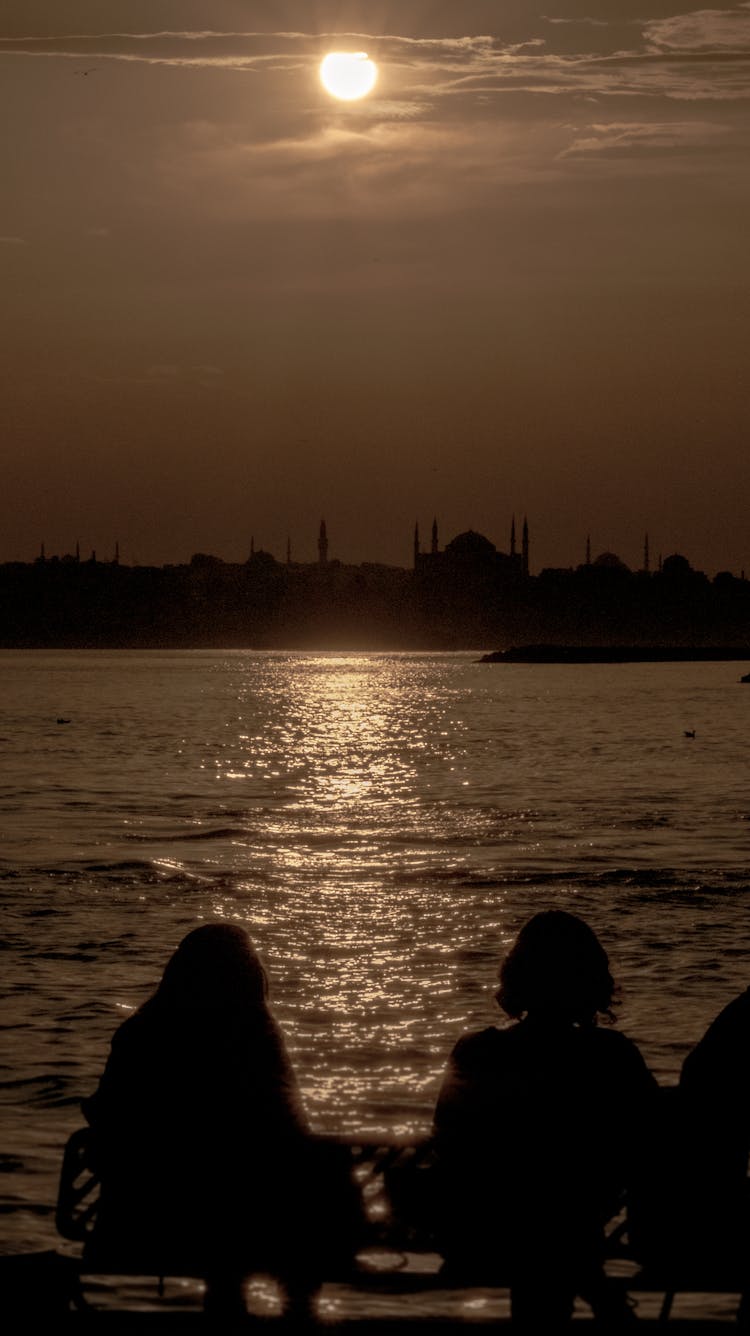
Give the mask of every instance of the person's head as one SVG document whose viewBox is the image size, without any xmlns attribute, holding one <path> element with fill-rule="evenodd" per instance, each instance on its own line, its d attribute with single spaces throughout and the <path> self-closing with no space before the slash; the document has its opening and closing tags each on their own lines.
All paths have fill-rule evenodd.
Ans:
<svg viewBox="0 0 750 1336">
<path fill-rule="evenodd" d="M 496 995 L 500 1007 L 514 1020 L 526 1016 L 556 1019 L 569 1023 L 595 1024 L 598 1013 L 609 1014 L 614 988 L 607 955 L 592 929 L 580 918 L 564 911 L 552 910 L 536 914 L 525 924 L 500 969 L 500 987 Z"/>
<path fill-rule="evenodd" d="M 268 988 L 265 970 L 247 932 L 237 924 L 212 923 L 193 929 L 182 941 L 168 962 L 154 998 L 160 1005 L 188 1010 L 252 1010 L 265 1011 Z"/>
</svg>

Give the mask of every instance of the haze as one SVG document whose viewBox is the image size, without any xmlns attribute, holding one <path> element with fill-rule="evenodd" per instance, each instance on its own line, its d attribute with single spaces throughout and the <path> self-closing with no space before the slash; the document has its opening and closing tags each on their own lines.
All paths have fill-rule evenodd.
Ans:
<svg viewBox="0 0 750 1336">
<path fill-rule="evenodd" d="M 648 529 L 653 553 L 682 552 L 705 571 L 750 569 L 748 412 L 750 3 L 696 9 L 666 0 L 507 0 L 319 2 L 314 0 L 6 0 L 0 21 L 4 201 L 0 221 L 4 435 L 0 560 L 31 560 L 39 550 L 111 553 L 117 537 L 123 562 L 183 562 L 196 550 L 242 561 L 252 540 L 283 560 L 288 536 L 296 560 L 314 560 L 319 521 L 326 516 L 332 558 L 409 565 L 415 519 L 426 533 L 436 514 L 442 538 L 473 527 L 505 547 L 512 513 L 529 516 L 534 568 L 581 562 L 586 538 L 637 566 Z M 320 86 L 317 67 L 326 50 L 365 50 L 378 65 L 378 86 L 363 103 L 334 103 Z"/>
</svg>

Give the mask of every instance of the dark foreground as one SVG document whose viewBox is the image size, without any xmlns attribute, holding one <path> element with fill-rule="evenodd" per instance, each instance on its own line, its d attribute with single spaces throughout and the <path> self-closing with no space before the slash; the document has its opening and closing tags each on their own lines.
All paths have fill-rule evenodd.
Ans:
<svg viewBox="0 0 750 1336">
<path fill-rule="evenodd" d="M 386 1336 L 469 1336 L 472 1330 L 513 1330 L 509 1319 L 488 1318 L 416 1317 L 408 1319 L 368 1318 L 316 1323 L 307 1325 L 273 1318 L 250 1317 L 223 1325 L 201 1313 L 115 1312 L 98 1312 L 65 1315 L 53 1324 L 47 1323 L 41 1330 L 61 1336 L 68 1332 L 75 1336 L 146 1336 L 150 1333 L 194 1334 L 224 1331 L 254 1333 L 260 1336 L 288 1336 L 305 1331 L 313 1336 Z M 736 1327 L 734 1322 L 705 1319 L 672 1319 L 666 1325 L 655 1318 L 637 1319 L 633 1326 L 634 1332 L 667 1332 L 674 1336 L 707 1336 L 726 1332 Z M 610 1329 L 583 1316 L 573 1320 L 570 1329 L 601 1336 L 611 1336 Z M 28 1318 L 19 1313 L 5 1331 L 32 1331 Z"/>
<path fill-rule="evenodd" d="M 152 1278 L 143 1294 L 118 1294 L 95 1278 L 83 1278 L 82 1292 L 69 1284 L 75 1265 L 74 1259 L 55 1252 L 3 1257 L 0 1261 L 3 1331 L 13 1333 L 39 1332 L 56 1336 L 146 1336 L 150 1333 L 170 1335 L 231 1332 L 272 1336 L 288 1336 L 306 1331 L 310 1336 L 416 1336 L 466 1336 L 473 1330 L 514 1330 L 508 1316 L 497 1312 L 503 1290 L 469 1287 L 461 1297 L 478 1301 L 477 1306 L 439 1313 L 410 1310 L 409 1299 L 415 1292 L 406 1275 L 402 1285 L 384 1276 L 380 1301 L 388 1305 L 380 1314 L 346 1312 L 359 1287 L 333 1287 L 344 1307 L 340 1315 L 331 1310 L 324 1286 L 321 1312 L 310 1320 L 249 1312 L 245 1315 L 224 1317 L 202 1310 L 200 1288 L 189 1293 L 169 1280 L 161 1297 Z M 732 1329 L 748 1332 L 747 1313 L 736 1322 L 740 1296 L 727 1289 L 719 1303 L 712 1301 L 714 1317 L 683 1316 L 681 1296 L 677 1296 L 675 1317 L 660 1315 L 663 1293 L 651 1290 L 639 1292 L 632 1330 L 669 1332 L 679 1336 L 706 1336 Z M 610 1326 L 582 1311 L 572 1319 L 572 1329 L 613 1336 Z M 623 1282 L 629 1290 L 633 1279 L 623 1276 Z"/>
</svg>

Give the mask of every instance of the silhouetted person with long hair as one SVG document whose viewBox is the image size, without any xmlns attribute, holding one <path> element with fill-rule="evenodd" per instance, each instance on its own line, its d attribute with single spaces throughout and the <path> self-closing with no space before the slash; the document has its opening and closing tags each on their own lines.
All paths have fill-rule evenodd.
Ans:
<svg viewBox="0 0 750 1336">
<path fill-rule="evenodd" d="M 620 1291 L 612 1288 L 603 1271 L 604 1224 L 617 1210 L 635 1142 L 656 1086 L 636 1046 L 617 1030 L 597 1028 L 598 1016 L 609 1017 L 614 985 L 606 954 L 592 930 L 580 918 L 561 911 L 547 911 L 528 920 L 501 968 L 497 1003 L 516 1024 L 503 1029 L 492 1027 L 460 1038 L 452 1053 L 434 1116 L 439 1181 L 442 1185 L 441 1242 L 447 1273 L 510 1283 L 513 1323 L 524 1330 L 549 1333 L 567 1326 L 576 1294 L 585 1297 L 613 1331 L 630 1316 Z"/>
<path fill-rule="evenodd" d="M 309 1140 L 306 1120 L 282 1035 L 268 1008 L 266 973 L 247 933 L 239 926 L 213 923 L 188 933 L 169 961 L 155 994 L 114 1034 L 111 1053 L 96 1093 L 82 1105 L 92 1129 L 94 1154 L 101 1179 L 100 1207 L 88 1257 L 101 1267 L 109 1255 L 145 1274 L 198 1274 L 207 1279 L 206 1306 L 223 1313 L 244 1311 L 242 1280 L 251 1271 L 267 1271 L 284 1281 L 291 1304 L 301 1306 L 316 1287 L 301 1198 Z"/>
</svg>

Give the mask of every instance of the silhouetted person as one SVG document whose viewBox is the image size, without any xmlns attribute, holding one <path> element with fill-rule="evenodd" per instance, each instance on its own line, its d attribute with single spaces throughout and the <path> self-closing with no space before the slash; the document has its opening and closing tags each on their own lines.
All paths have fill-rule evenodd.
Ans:
<svg viewBox="0 0 750 1336">
<path fill-rule="evenodd" d="M 750 1205 L 747 1176 L 750 1147 L 750 988 L 724 1008 L 683 1063 L 679 1086 L 662 1090 L 650 1142 L 646 1147 L 641 1175 L 630 1207 L 631 1237 L 637 1255 L 648 1269 L 684 1283 L 692 1279 L 713 1278 L 728 1289 L 742 1288 L 750 1273 Z M 746 1296 L 744 1313 L 749 1316 Z"/>
<path fill-rule="evenodd" d="M 750 1150 L 750 987 L 725 1007 L 711 1024 L 703 1037 L 685 1059 L 680 1078 L 680 1091 L 716 1134 L 716 1147 L 725 1171 L 734 1179 L 746 1177 Z"/>
<path fill-rule="evenodd" d="M 576 1294 L 585 1297 L 613 1329 L 630 1315 L 620 1291 L 612 1288 L 603 1271 L 604 1224 L 617 1210 L 636 1141 L 657 1087 L 634 1043 L 614 1030 L 597 1028 L 598 1014 L 608 1015 L 614 986 L 606 954 L 592 931 L 581 919 L 559 910 L 536 914 L 524 927 L 500 970 L 499 1006 L 517 1023 L 503 1030 L 492 1027 L 459 1039 L 452 1054 L 434 1115 L 439 1179 L 442 1185 L 441 1244 L 447 1272 L 510 1283 L 513 1323 L 530 1331 L 553 1332 L 567 1326 Z"/>
<path fill-rule="evenodd" d="M 302 1304 L 316 1287 L 314 1249 L 306 1237 L 311 1207 L 302 1202 L 310 1141 L 295 1079 L 281 1033 L 268 1009 L 266 975 L 247 933 L 237 925 L 209 924 L 188 933 L 169 961 L 156 992 L 114 1035 L 110 1056 L 96 1093 L 82 1104 L 91 1125 L 95 1158 L 102 1182 L 96 1229 L 87 1254 L 100 1267 L 110 1255 L 141 1274 L 201 1274 L 208 1280 L 206 1306 L 225 1312 L 245 1310 L 241 1282 L 250 1271 L 267 1271 L 283 1280 L 292 1303 Z"/>
<path fill-rule="evenodd" d="M 750 1154 L 750 987 L 722 1010 L 682 1065 L 680 1092 L 691 1137 L 689 1178 L 693 1191 L 693 1213 L 699 1221 L 694 1233 L 704 1256 L 708 1253 L 715 1270 L 731 1272 L 733 1281 L 739 1274 L 743 1289 L 742 1318 L 747 1323 L 750 1318 L 750 1185 L 748 1181 L 748 1161 Z"/>
</svg>

